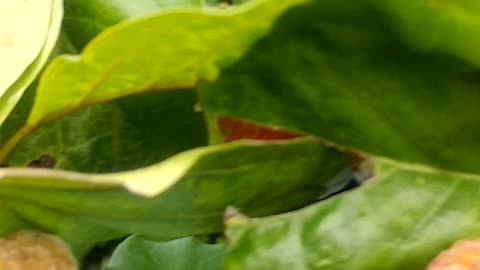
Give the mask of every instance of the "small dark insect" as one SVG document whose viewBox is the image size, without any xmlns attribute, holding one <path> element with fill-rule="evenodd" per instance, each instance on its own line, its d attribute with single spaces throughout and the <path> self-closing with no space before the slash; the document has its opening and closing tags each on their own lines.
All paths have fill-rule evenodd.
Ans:
<svg viewBox="0 0 480 270">
<path fill-rule="evenodd" d="M 33 168 L 54 168 L 54 167 L 56 163 L 55 159 L 49 155 L 43 155 L 38 159 L 33 161 L 28 164 L 28 167 Z"/>
</svg>

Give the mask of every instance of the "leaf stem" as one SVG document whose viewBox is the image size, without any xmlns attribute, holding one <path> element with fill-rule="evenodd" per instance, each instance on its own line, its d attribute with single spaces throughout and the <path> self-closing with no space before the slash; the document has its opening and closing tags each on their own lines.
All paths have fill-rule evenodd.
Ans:
<svg viewBox="0 0 480 270">
<path fill-rule="evenodd" d="M 0 164 L 4 164 L 6 160 L 6 159 L 10 153 L 18 144 L 20 142 L 26 137 L 33 131 L 34 131 L 37 127 L 33 125 L 25 124 L 22 128 L 18 130 L 15 134 L 8 139 L 5 144 L 2 145 L 0 149 Z"/>
</svg>

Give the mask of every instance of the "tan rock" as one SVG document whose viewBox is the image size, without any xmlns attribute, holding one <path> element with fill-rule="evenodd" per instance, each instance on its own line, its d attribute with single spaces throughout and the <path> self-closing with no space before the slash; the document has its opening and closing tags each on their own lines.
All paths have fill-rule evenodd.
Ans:
<svg viewBox="0 0 480 270">
<path fill-rule="evenodd" d="M 442 252 L 431 262 L 427 269 L 428 270 L 480 270 L 480 239 L 476 239 L 474 240 L 462 240 L 457 242 L 451 247 L 449 249 Z"/>
<path fill-rule="evenodd" d="M 77 268 L 75 261 L 67 247 L 60 238 L 51 235 L 27 231 L 23 231 L 8 236 L 4 238 L 0 238 L 0 270 L 76 270 Z"/>
</svg>

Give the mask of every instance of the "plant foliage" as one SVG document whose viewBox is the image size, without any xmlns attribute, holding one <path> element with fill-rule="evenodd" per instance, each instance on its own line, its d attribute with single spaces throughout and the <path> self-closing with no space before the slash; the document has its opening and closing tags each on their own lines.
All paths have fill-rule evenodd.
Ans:
<svg viewBox="0 0 480 270">
<path fill-rule="evenodd" d="M 253 0 L 249 1 L 161 0 L 76 1 L 72 0 L 9 0 L 0 2 L 0 162 L 5 168 L 0 169 L 0 233 L 8 242 L 17 239 L 9 234 L 25 230 L 53 234 L 64 239 L 82 269 L 198 269 L 211 270 L 282 269 L 423 270 L 438 253 L 460 239 L 479 237 L 480 147 L 479 107 L 480 93 L 480 5 L 477 1 L 323 0 Z M 97 254 L 100 260 L 91 261 L 89 252 L 103 246 L 114 252 Z M 343 193 L 353 177 L 362 184 L 359 188 Z M 7 262 L 0 260 L 0 270 Z"/>
</svg>

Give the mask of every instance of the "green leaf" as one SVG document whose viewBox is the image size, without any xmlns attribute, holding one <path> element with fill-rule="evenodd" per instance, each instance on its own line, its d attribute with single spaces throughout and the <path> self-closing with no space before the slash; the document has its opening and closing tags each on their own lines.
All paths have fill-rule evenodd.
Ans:
<svg viewBox="0 0 480 270">
<path fill-rule="evenodd" d="M 386 1 L 378 0 L 374 0 L 377 7 L 384 12 L 386 17 L 389 18 L 391 24 L 402 36 L 406 41 L 416 49 L 424 51 L 432 51 L 444 52 L 463 59 L 480 67 L 480 53 L 478 50 L 478 44 L 480 44 L 480 20 L 478 20 L 478 15 L 480 11 L 480 2 L 473 0 L 467 0 L 447 2 L 422 0 L 418 1 L 407 2 L 400 0 L 390 0 Z"/>
<path fill-rule="evenodd" d="M 0 181 L 0 201 L 17 215 L 37 228 L 60 235 L 71 243 L 84 242 L 98 242 L 135 233 L 158 239 L 167 239 L 222 231 L 223 210 L 230 204 L 253 216 L 262 216 L 292 210 L 313 202 L 320 196 L 331 193 L 338 184 L 349 180 L 349 156 L 327 148 L 316 140 L 306 138 L 295 140 L 266 143 L 245 141 L 222 145 L 199 148 L 181 153 L 153 166 L 121 173 L 95 175 L 40 169 L 2 169 Z M 337 174 L 344 169 L 345 175 Z"/>
<path fill-rule="evenodd" d="M 27 119 L 33 105 L 39 80 L 38 76 L 27 88 L 14 108 L 8 116 L 4 123 L 0 127 L 0 145 L 2 145 L 12 136 L 20 129 L 25 125 Z M 64 32 L 63 30 L 59 36 L 54 48 L 51 53 L 49 61 L 62 54 L 69 53 L 75 53 L 77 52 Z M 8 163 L 5 160 L 3 164 Z"/>
<path fill-rule="evenodd" d="M 59 34 L 63 13 L 63 9 L 62 0 L 31 1 L 12 0 L 0 2 L 0 57 L 2 60 L 0 63 L 0 72 L 2 75 L 2 80 L 0 80 L 0 123 L 1 125 L 15 106 L 21 97 L 26 88 L 30 85 L 47 61 L 50 54 L 53 49 Z"/>
<path fill-rule="evenodd" d="M 232 270 L 264 269 L 287 270 L 293 269 L 366 270 L 388 269 L 393 270 L 424 270 L 431 259 L 458 239 L 479 237 L 480 233 L 480 219 L 478 203 L 480 187 L 480 176 L 455 173 L 382 159 L 378 159 L 376 177 L 360 188 L 304 209 L 284 215 L 235 223 L 227 228 L 230 246 L 226 256 L 225 269 Z"/>
<path fill-rule="evenodd" d="M 260 41 L 238 62 L 225 70 L 216 82 L 200 89 L 201 106 L 209 113 L 250 120 L 262 124 L 278 126 L 296 131 L 319 136 L 340 145 L 358 149 L 372 154 L 410 162 L 427 164 L 456 171 L 479 172 L 480 152 L 480 127 L 478 123 L 480 92 L 479 68 L 439 51 L 420 51 L 398 34 L 400 26 L 407 27 L 406 18 L 398 19 L 378 7 L 401 2 L 392 0 L 372 4 L 367 1 L 317 1 L 290 11 L 279 20 L 269 35 Z M 446 7 L 411 16 L 433 19 L 445 15 Z M 474 34 L 464 34 L 457 41 L 479 45 Z M 418 24 L 413 31 L 428 32 L 431 26 Z M 425 5 L 433 1 L 416 1 L 405 6 Z M 406 12 L 399 6 L 394 11 Z M 445 31 L 455 29 L 445 26 Z"/>
<path fill-rule="evenodd" d="M 124 23 L 109 29 L 94 39 L 79 57 L 70 56 L 60 57 L 50 65 L 40 82 L 34 106 L 28 120 L 29 125 L 34 126 L 90 104 L 112 99 L 130 94 L 153 90 L 190 87 L 195 85 L 200 78 L 213 78 L 218 72 L 218 67 L 226 64 L 241 56 L 251 43 L 268 30 L 274 19 L 285 9 L 304 0 L 289 0 L 279 4 L 272 1 L 260 1 L 242 8 L 232 8 L 230 12 L 210 10 L 191 9 L 163 12 L 155 16 Z M 50 96 L 57 96 L 57 102 L 51 104 Z M 182 21 L 185 23 L 171 25 L 171 21 Z M 152 42 L 152 35 L 160 37 Z M 133 37 L 136 41 L 133 45 L 130 41 Z M 68 91 L 64 91 L 66 85 L 70 86 Z M 81 77 L 82 81 L 77 80 Z"/>
<path fill-rule="evenodd" d="M 202 7 L 202 0 L 124 0 L 120 1 L 110 0 L 86 0 L 82 1 L 72 0 L 65 0 L 65 9 L 64 28 L 67 34 L 71 39 L 77 49 L 83 49 L 87 43 L 103 30 L 116 24 L 126 20 L 152 14 L 166 8 L 187 7 Z"/>
<path fill-rule="evenodd" d="M 108 270 L 129 270 L 133 269 L 150 270 L 162 269 L 179 270 L 220 270 L 222 262 L 223 250 L 222 246 L 205 244 L 194 238 L 185 238 L 163 243 L 148 241 L 136 236 L 131 236 L 119 245 L 112 255 L 107 267 Z"/>
<path fill-rule="evenodd" d="M 84 172 L 104 172 L 123 171 L 143 167 L 157 163 L 179 152 L 207 144 L 206 132 L 202 114 L 194 111 L 195 93 L 192 89 L 182 91 L 167 91 L 160 93 L 147 93 L 124 98 L 93 106 L 46 125 L 34 132 L 19 144 L 9 157 L 6 163 L 10 166 L 26 166 L 33 161 L 47 155 L 56 161 L 55 168 Z"/>
<path fill-rule="evenodd" d="M 81 56 L 66 55 L 58 58 L 50 64 L 40 80 L 35 101 L 26 125 L 18 133 L 5 143 L 0 151 L 0 160 L 4 160 L 8 154 L 25 136 L 44 124 L 84 107 L 128 95 L 150 91 L 159 91 L 167 89 L 194 87 L 200 79 L 212 79 L 216 77 L 220 68 L 239 58 L 253 42 L 266 33 L 275 19 L 285 10 L 307 0 L 291 0 L 279 2 L 271 0 L 260 0 L 248 4 L 223 10 L 213 9 L 185 9 L 161 12 L 156 15 L 120 24 L 103 32 L 86 47 Z M 55 97 L 55 102 L 51 102 L 51 97 Z M 182 24 L 173 23 L 181 20 Z M 152 40 L 152 36 L 159 37 Z"/>
</svg>

